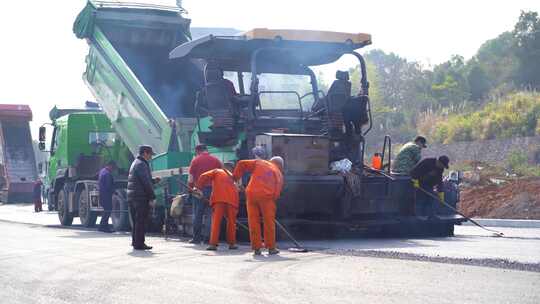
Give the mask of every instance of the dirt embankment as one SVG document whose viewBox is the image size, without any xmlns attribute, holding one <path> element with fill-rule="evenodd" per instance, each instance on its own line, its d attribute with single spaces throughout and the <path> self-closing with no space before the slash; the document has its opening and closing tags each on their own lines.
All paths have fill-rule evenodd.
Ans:
<svg viewBox="0 0 540 304">
<path fill-rule="evenodd" d="M 470 217 L 496 218 L 515 219 L 540 219 L 540 178 L 523 178 L 504 182 L 500 185 L 494 184 L 480 184 L 463 188 L 461 192 L 460 211 Z"/>
</svg>

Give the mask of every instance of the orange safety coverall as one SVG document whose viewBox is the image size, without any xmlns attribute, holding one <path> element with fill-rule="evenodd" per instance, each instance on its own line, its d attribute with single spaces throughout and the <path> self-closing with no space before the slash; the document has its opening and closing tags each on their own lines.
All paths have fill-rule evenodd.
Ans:
<svg viewBox="0 0 540 304">
<path fill-rule="evenodd" d="M 372 168 L 379 170 L 383 169 L 382 168 L 382 158 L 379 156 L 374 155 L 372 159 Z"/>
<path fill-rule="evenodd" d="M 210 204 L 213 210 L 212 215 L 211 233 L 209 243 L 211 245 L 217 245 L 219 241 L 219 237 L 221 222 L 224 215 L 227 217 L 227 224 L 226 237 L 228 245 L 232 245 L 236 244 L 236 219 L 238 211 L 239 201 L 238 191 L 233 179 L 232 174 L 225 171 L 225 169 L 215 169 L 203 173 L 198 179 L 196 184 L 197 188 L 201 189 L 211 184 L 212 188 L 212 191 L 210 199 Z"/>
<path fill-rule="evenodd" d="M 246 189 L 247 209 L 251 245 L 253 250 L 262 248 L 260 216 L 262 215 L 264 227 L 264 240 L 266 248 L 271 249 L 276 247 L 275 226 L 276 202 L 280 195 L 283 185 L 283 175 L 277 166 L 270 162 L 265 160 L 243 160 L 238 162 L 233 174 L 235 180 L 239 180 L 246 173 L 252 174 L 248 185 Z"/>
</svg>

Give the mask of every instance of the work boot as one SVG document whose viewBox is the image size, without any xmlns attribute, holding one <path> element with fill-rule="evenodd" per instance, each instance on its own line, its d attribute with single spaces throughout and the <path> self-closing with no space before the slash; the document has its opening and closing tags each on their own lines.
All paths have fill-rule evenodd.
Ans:
<svg viewBox="0 0 540 304">
<path fill-rule="evenodd" d="M 217 246 L 215 245 L 209 245 L 206 249 L 206 250 L 211 251 L 215 251 L 217 250 Z"/>
<path fill-rule="evenodd" d="M 141 245 L 143 246 L 134 246 L 133 248 L 136 250 L 150 250 L 154 247 L 150 246 L 149 246 L 145 244 Z"/>
<path fill-rule="evenodd" d="M 150 250 L 154 247 L 150 246 L 149 246 L 145 244 L 143 244 L 142 248 L 145 250 Z"/>
<path fill-rule="evenodd" d="M 253 253 L 254 256 L 258 256 L 262 255 L 261 249 L 255 249 Z"/>
<path fill-rule="evenodd" d="M 238 249 L 238 246 L 236 244 L 232 244 L 230 245 L 229 246 L 229 250 L 234 250 Z"/>
<path fill-rule="evenodd" d="M 275 255 L 280 253 L 280 251 L 276 248 L 272 248 L 268 249 L 268 254 L 271 255 Z"/>
</svg>

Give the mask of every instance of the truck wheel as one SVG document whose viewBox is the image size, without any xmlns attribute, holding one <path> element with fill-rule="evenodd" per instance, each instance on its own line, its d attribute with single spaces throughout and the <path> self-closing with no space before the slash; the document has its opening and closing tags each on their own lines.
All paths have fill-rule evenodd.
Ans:
<svg viewBox="0 0 540 304">
<path fill-rule="evenodd" d="M 81 188 L 83 189 L 78 190 L 76 194 L 76 200 L 78 201 L 79 211 L 79 215 L 81 223 L 84 227 L 94 227 L 96 223 L 97 215 L 96 211 L 91 211 L 90 203 L 88 197 L 88 193 L 86 188 Z"/>
<path fill-rule="evenodd" d="M 126 189 L 117 189 L 114 193 L 112 199 L 112 212 L 111 216 L 114 230 L 119 231 L 129 231 L 131 226 L 130 223 L 130 219 L 127 200 L 126 195 Z"/>
<path fill-rule="evenodd" d="M 73 221 L 73 215 L 69 212 L 68 203 L 67 201 L 68 197 L 66 192 L 64 189 L 60 189 L 56 199 L 58 211 L 58 214 L 61 225 L 66 226 L 71 226 Z"/>
</svg>

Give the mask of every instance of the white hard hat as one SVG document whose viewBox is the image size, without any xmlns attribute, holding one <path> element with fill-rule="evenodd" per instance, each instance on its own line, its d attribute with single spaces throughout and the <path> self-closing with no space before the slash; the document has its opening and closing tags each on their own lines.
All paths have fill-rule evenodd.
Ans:
<svg viewBox="0 0 540 304">
<path fill-rule="evenodd" d="M 275 156 L 270 159 L 270 162 L 274 163 L 278 165 L 282 168 L 284 167 L 284 161 L 282 157 L 278 156 Z"/>
</svg>

